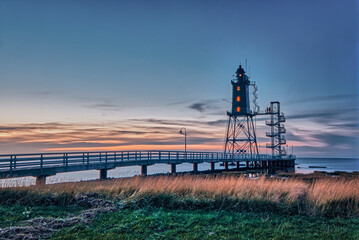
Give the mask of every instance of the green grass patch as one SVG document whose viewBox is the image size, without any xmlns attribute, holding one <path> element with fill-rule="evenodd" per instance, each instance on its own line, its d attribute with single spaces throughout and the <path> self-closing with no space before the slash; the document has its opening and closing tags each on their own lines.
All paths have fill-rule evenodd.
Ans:
<svg viewBox="0 0 359 240">
<path fill-rule="evenodd" d="M 181 210 L 157 208 L 141 208 L 139 209 L 123 209 L 116 212 L 102 214 L 95 218 L 94 222 L 87 226 L 80 224 L 74 227 L 62 230 L 54 235 L 52 239 L 327 239 L 359 239 L 359 218 L 353 218 L 349 219 L 339 218 L 332 219 L 320 217 L 308 217 L 296 215 L 287 215 L 271 213 L 251 213 L 226 211 L 186 210 Z"/>
<path fill-rule="evenodd" d="M 80 213 L 85 208 L 77 206 L 39 206 L 29 207 L 21 205 L 16 205 L 10 206 L 0 205 L 0 228 L 12 226 L 17 226 L 21 221 L 39 217 L 45 217 L 64 218 L 71 214 L 75 215 Z"/>
<path fill-rule="evenodd" d="M 55 192 L 42 193 L 34 192 L 30 190 L 26 190 L 6 189 L 5 190 L 1 189 L 0 192 L 0 205 L 12 205 L 16 204 L 28 206 L 63 206 L 70 205 L 75 203 L 75 195 L 72 193 L 61 193 L 59 194 Z"/>
</svg>

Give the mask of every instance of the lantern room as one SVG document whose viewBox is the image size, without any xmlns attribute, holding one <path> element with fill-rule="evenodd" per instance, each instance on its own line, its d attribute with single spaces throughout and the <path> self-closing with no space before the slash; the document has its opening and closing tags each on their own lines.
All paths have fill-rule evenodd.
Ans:
<svg viewBox="0 0 359 240">
<path fill-rule="evenodd" d="M 235 79 L 231 81 L 233 90 L 232 95 L 232 115 L 235 116 L 242 116 L 250 114 L 249 93 L 249 87 L 250 83 L 247 75 L 246 75 L 244 70 L 240 64 L 239 67 L 236 72 L 235 75 Z"/>
</svg>

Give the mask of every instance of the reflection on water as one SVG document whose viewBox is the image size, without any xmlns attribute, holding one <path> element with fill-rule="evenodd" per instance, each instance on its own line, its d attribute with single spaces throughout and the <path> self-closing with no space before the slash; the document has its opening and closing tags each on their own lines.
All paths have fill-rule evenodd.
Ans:
<svg viewBox="0 0 359 240">
<path fill-rule="evenodd" d="M 342 159 L 298 158 L 296 162 L 295 172 L 302 173 L 311 173 L 315 171 L 325 171 L 329 172 L 340 171 L 346 171 L 348 172 L 359 171 L 359 159 Z M 54 176 L 47 177 L 46 182 L 50 184 L 62 182 L 70 182 L 94 180 L 99 178 L 99 171 L 95 170 L 89 170 L 89 171 L 61 173 Z M 140 166 L 132 166 L 130 167 L 121 167 L 114 169 L 108 171 L 108 177 L 113 178 L 130 177 L 140 175 Z M 23 177 L 21 178 L 4 179 L 0 180 L 0 187 L 15 187 L 35 185 L 35 177 Z M 170 165 L 166 164 L 157 164 L 155 165 L 148 166 L 148 174 L 169 173 L 170 171 Z M 245 173 L 251 178 L 256 178 L 263 174 L 275 174 L 274 169 L 265 169 L 267 170 L 256 171 Z M 186 163 L 177 165 L 177 172 L 188 172 L 193 170 L 193 165 L 189 163 Z M 210 169 L 210 163 L 202 163 L 198 165 L 198 171 L 205 171 Z M 223 170 L 225 168 L 218 163 L 216 163 L 215 168 Z M 230 165 L 229 168 L 234 170 L 235 166 Z M 288 171 L 293 171 L 295 170 L 288 169 Z"/>
</svg>

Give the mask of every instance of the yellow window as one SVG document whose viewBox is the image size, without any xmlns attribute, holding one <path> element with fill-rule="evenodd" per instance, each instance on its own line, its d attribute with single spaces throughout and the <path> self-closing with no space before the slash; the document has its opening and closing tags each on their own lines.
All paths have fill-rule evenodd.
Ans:
<svg viewBox="0 0 359 240">
<path fill-rule="evenodd" d="M 237 91 L 240 91 L 240 86 L 237 86 Z"/>
<path fill-rule="evenodd" d="M 237 112 L 240 112 L 240 107 L 237 107 Z"/>
<path fill-rule="evenodd" d="M 240 102 L 240 96 L 237 96 L 237 102 Z"/>
</svg>

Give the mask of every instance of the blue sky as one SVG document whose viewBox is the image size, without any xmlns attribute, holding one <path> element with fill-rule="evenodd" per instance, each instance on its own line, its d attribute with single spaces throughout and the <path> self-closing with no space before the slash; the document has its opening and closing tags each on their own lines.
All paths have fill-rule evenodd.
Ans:
<svg viewBox="0 0 359 240">
<path fill-rule="evenodd" d="M 223 100 L 231 97 L 230 80 L 238 65 L 247 59 L 251 78 L 259 87 L 259 104 L 263 110 L 272 100 L 279 100 L 287 117 L 288 143 L 296 146 L 294 151 L 298 156 L 349 157 L 358 156 L 358 1 L 341 1 L 136 1 L 12 1 L 0 0 L 0 151 L 4 153 L 50 151 L 60 150 L 148 148 L 180 149 L 184 139 L 176 133 L 181 126 L 187 126 L 192 149 L 221 149 L 223 141 L 226 118 L 225 112 L 231 107 Z M 258 132 L 265 132 L 265 127 L 258 122 Z"/>
</svg>

